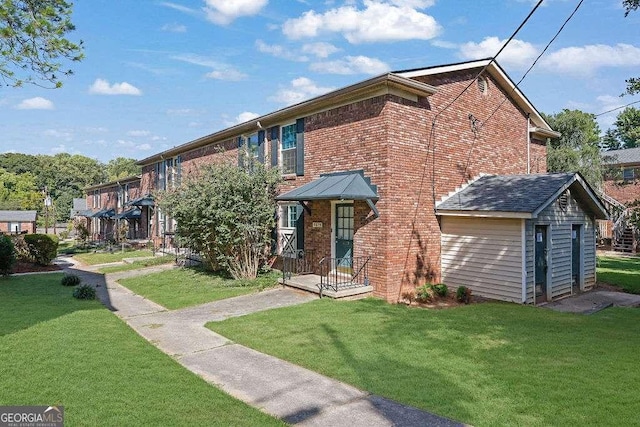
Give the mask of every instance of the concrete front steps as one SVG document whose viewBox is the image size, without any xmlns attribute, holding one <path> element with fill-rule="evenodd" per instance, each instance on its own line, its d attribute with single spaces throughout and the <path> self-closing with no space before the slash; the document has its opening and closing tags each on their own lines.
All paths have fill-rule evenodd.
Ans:
<svg viewBox="0 0 640 427">
<path fill-rule="evenodd" d="M 320 295 L 320 290 L 321 276 L 313 274 L 307 274 L 290 277 L 286 279 L 280 278 L 279 283 L 285 286 L 300 289 Z M 322 296 L 337 299 L 346 299 L 351 300 L 356 299 L 360 299 L 372 296 L 374 287 L 370 286 L 352 286 L 340 288 L 336 291 L 332 289 L 323 289 Z"/>
</svg>

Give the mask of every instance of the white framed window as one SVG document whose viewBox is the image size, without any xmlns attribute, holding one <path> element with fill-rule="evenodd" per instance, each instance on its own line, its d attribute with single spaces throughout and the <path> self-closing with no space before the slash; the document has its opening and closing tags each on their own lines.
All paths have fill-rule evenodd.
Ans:
<svg viewBox="0 0 640 427">
<path fill-rule="evenodd" d="M 298 219 L 301 213 L 302 207 L 298 203 L 294 204 L 284 204 L 280 205 L 278 235 L 278 250 L 280 254 L 295 254 L 299 248 L 297 224 Z"/>
<path fill-rule="evenodd" d="M 94 190 L 93 197 L 93 207 L 96 208 L 100 208 L 101 206 L 101 198 L 100 191 L 98 190 Z"/>
<path fill-rule="evenodd" d="M 635 169 L 633 168 L 624 168 L 623 171 L 623 179 L 626 180 L 631 180 L 635 179 Z"/>
<path fill-rule="evenodd" d="M 281 228 L 287 228 L 296 229 L 296 222 L 299 216 L 298 210 L 303 208 L 298 204 L 285 204 L 281 205 L 280 224 Z"/>
<path fill-rule="evenodd" d="M 297 156 L 296 151 L 297 146 L 296 141 L 296 124 L 292 123 L 281 127 L 280 145 L 282 172 L 284 174 L 296 174 L 296 160 Z"/>
</svg>

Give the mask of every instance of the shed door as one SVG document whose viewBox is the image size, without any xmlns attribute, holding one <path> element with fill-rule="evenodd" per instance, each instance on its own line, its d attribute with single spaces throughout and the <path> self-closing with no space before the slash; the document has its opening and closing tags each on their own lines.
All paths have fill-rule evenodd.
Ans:
<svg viewBox="0 0 640 427">
<path fill-rule="evenodd" d="M 535 296 L 536 302 L 542 302 L 547 301 L 547 272 L 548 268 L 547 257 L 547 226 L 535 226 Z"/>
<path fill-rule="evenodd" d="M 581 249 L 581 225 L 577 225 L 573 224 L 572 227 L 572 282 L 573 292 L 576 292 L 580 290 L 580 279 Z"/>
</svg>

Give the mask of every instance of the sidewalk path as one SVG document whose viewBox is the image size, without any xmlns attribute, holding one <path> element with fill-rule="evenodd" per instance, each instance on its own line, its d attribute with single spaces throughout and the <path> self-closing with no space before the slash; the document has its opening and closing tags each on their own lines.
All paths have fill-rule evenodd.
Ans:
<svg viewBox="0 0 640 427">
<path fill-rule="evenodd" d="M 120 278 L 160 271 L 168 266 L 151 267 L 147 269 L 111 274 L 105 276 L 83 270 L 83 267 L 73 266 L 73 272 L 82 276 L 84 281 L 97 286 L 100 300 L 141 335 L 189 369 L 233 396 L 249 404 L 292 424 L 308 426 L 458 426 L 462 424 L 380 397 L 290 363 L 234 343 L 204 326 L 208 321 L 219 321 L 260 311 L 304 303 L 317 298 L 317 296 L 289 289 L 280 288 L 223 300 L 183 309 L 170 311 L 161 306 L 133 293 L 116 282 Z"/>
</svg>

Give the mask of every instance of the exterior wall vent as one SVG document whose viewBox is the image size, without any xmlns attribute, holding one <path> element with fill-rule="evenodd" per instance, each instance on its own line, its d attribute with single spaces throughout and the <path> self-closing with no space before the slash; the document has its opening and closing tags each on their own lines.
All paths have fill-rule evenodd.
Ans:
<svg viewBox="0 0 640 427">
<path fill-rule="evenodd" d="M 488 80 L 483 76 L 479 76 L 477 79 L 477 85 L 479 90 L 482 95 L 486 95 L 488 92 Z"/>
</svg>

